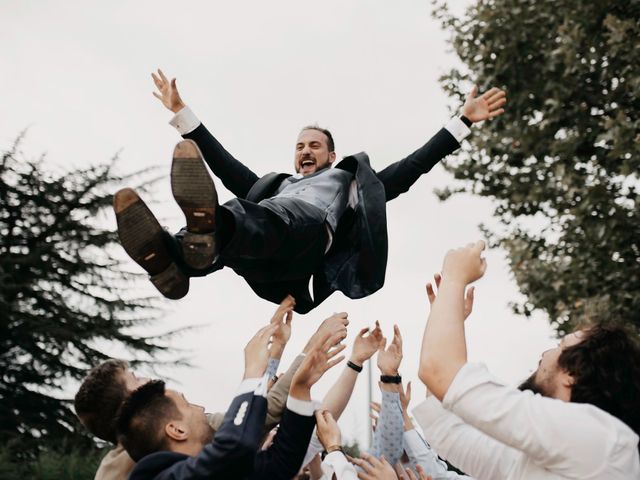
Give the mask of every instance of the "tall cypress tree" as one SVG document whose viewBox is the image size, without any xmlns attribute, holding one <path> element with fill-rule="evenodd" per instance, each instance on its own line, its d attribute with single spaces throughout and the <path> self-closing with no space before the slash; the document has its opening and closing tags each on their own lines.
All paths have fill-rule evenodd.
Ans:
<svg viewBox="0 0 640 480">
<path fill-rule="evenodd" d="M 515 279 L 527 301 L 514 306 L 516 311 L 528 315 L 537 309 L 545 313 L 560 334 L 573 330 L 585 317 L 616 318 L 640 325 L 640 150 L 640 0 L 585 1 L 565 0 L 481 0 L 474 2 L 460 19 L 440 7 L 435 14 L 451 34 L 451 44 L 464 65 L 441 78 L 444 89 L 456 98 L 476 82 L 480 87 L 501 86 L 507 90 L 508 101 L 505 114 L 472 135 L 470 148 L 454 162 L 446 164 L 449 171 L 460 181 L 459 187 L 440 192 L 442 199 L 460 190 L 493 199 L 498 227 L 486 231 L 493 243 L 505 248 Z"/>
<path fill-rule="evenodd" d="M 0 396 L 0 443 L 6 445 L 17 443 L 22 450 L 60 443 L 65 436 L 77 439 L 85 434 L 75 419 L 69 400 L 61 399 L 61 389 L 72 379 L 81 379 L 88 368 L 109 357 L 106 348 L 113 343 L 147 359 L 165 350 L 162 339 L 141 334 L 141 327 L 153 323 L 162 313 L 161 305 L 155 297 L 145 298 L 131 293 L 141 278 L 126 271 L 112 254 L 116 236 L 103 211 L 110 208 L 114 189 L 122 183 L 123 177 L 114 173 L 114 161 L 56 174 L 51 172 L 43 160 L 28 160 L 19 150 L 20 140 L 0 158 Z M 151 171 L 139 172 L 139 179 L 149 178 Z"/>
</svg>

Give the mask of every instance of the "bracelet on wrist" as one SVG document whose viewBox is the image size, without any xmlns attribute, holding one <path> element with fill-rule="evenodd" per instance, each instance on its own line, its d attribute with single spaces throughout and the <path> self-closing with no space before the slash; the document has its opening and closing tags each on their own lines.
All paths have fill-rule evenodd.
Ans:
<svg viewBox="0 0 640 480">
<path fill-rule="evenodd" d="M 363 366 L 360 366 L 349 360 L 347 363 L 347 366 L 352 369 L 358 373 L 359 373 L 363 370 Z"/>
<path fill-rule="evenodd" d="M 470 119 L 464 115 L 461 115 L 460 118 L 463 123 L 468 127 L 471 127 L 472 123 Z"/>
<path fill-rule="evenodd" d="M 341 453 L 345 454 L 343 447 L 340 445 L 332 445 L 328 447 L 323 451 L 321 456 L 324 461 L 325 456 L 336 451 L 340 451 Z"/>
<path fill-rule="evenodd" d="M 380 378 L 380 382 L 387 384 L 399 384 L 402 382 L 402 378 L 399 374 L 397 375 L 381 375 Z"/>
</svg>

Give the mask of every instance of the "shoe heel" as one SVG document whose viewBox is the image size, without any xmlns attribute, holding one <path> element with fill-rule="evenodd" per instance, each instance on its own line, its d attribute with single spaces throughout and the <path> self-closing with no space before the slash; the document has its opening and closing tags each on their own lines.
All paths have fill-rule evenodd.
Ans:
<svg viewBox="0 0 640 480">
<path fill-rule="evenodd" d="M 191 267 L 197 269 L 203 269 L 209 267 L 215 260 L 217 250 L 216 247 L 215 236 L 213 233 L 205 234 L 198 234 L 186 232 L 182 240 L 182 248 L 184 261 Z"/>
<path fill-rule="evenodd" d="M 167 298 L 175 300 L 182 298 L 189 292 L 189 280 L 179 269 L 175 263 L 171 263 L 168 268 L 156 275 L 151 276 L 150 280 L 155 287 Z"/>
</svg>

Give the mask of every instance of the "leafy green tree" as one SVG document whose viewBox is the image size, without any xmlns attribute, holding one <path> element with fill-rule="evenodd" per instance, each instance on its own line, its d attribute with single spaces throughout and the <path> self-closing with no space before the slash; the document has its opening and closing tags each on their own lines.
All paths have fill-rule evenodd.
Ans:
<svg viewBox="0 0 640 480">
<path fill-rule="evenodd" d="M 0 372 L 0 445 L 11 446 L 14 452 L 34 451 L 43 446 L 60 445 L 64 438 L 85 439 L 84 445 L 92 445 L 75 418 L 69 401 L 63 398 L 62 389 L 73 379 L 81 379 L 88 368 L 109 357 L 108 349 L 118 347 L 120 351 L 129 351 L 135 359 L 146 360 L 166 350 L 162 337 L 151 337 L 140 333 L 142 327 L 153 323 L 163 311 L 155 297 L 145 298 L 131 293 L 141 279 L 137 274 L 127 273 L 113 253 L 117 238 L 104 213 L 111 205 L 113 189 L 125 179 L 113 172 L 114 161 L 81 169 L 74 169 L 56 174 L 50 171 L 42 160 L 28 160 L 19 150 L 20 140 L 0 157 Z M 139 172 L 141 179 L 150 177 L 151 171 Z"/>
<path fill-rule="evenodd" d="M 437 8 L 435 15 L 451 34 L 451 44 L 464 65 L 441 77 L 442 85 L 451 96 L 460 97 L 475 82 L 482 88 L 499 85 L 507 90 L 506 113 L 486 128 L 476 130 L 465 153 L 446 167 L 460 182 L 453 188 L 438 192 L 442 199 L 462 190 L 494 200 L 497 224 L 484 229 L 493 244 L 505 248 L 515 279 L 526 300 L 513 309 L 528 316 L 536 309 L 545 312 L 560 335 L 572 330 L 578 323 L 593 316 L 622 319 L 640 326 L 640 213 L 639 182 L 640 157 L 640 1 L 512 0 L 481 0 L 473 3 L 461 18 L 453 17 L 444 5 Z"/>
</svg>

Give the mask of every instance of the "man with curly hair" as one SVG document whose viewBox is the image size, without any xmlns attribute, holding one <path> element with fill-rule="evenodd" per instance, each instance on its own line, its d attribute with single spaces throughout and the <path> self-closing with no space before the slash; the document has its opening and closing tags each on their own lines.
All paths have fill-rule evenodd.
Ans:
<svg viewBox="0 0 640 480">
<path fill-rule="evenodd" d="M 483 241 L 446 253 L 441 277 L 435 278 L 439 288 L 437 299 L 430 284 L 427 288 L 432 307 L 423 340 L 419 375 L 432 395 L 414 411 L 428 441 L 440 455 L 478 480 L 499 478 L 507 480 L 541 478 L 624 480 L 640 478 L 640 459 L 638 449 L 640 425 L 640 338 L 631 327 L 607 323 L 593 324 L 563 337 L 557 346 L 544 352 L 533 375 L 518 389 L 505 385 L 490 374 L 485 365 L 467 361 L 464 321 L 471 310 L 473 296 L 465 293 L 466 287 L 483 276 L 487 262 L 480 256 L 485 246 Z"/>
</svg>

